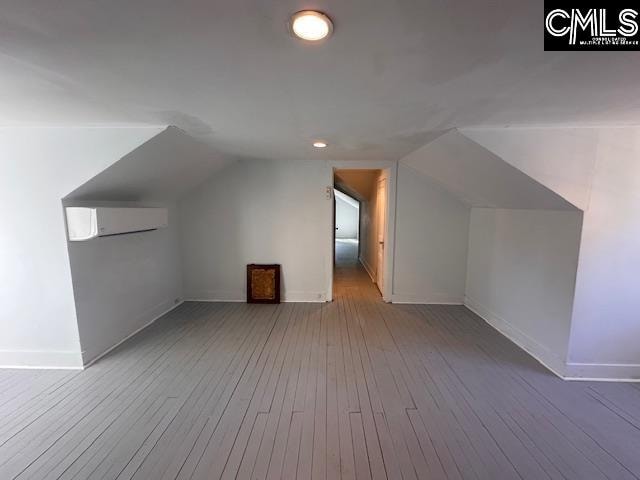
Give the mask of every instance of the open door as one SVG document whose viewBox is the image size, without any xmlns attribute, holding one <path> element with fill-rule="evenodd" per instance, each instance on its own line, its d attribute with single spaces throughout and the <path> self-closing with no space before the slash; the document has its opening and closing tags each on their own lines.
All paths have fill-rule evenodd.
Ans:
<svg viewBox="0 0 640 480">
<path fill-rule="evenodd" d="M 376 230 L 377 232 L 377 258 L 376 283 L 381 293 L 384 293 L 384 273 L 385 251 L 386 216 L 387 200 L 387 181 L 386 177 L 382 176 L 378 179 L 377 186 L 376 206 L 377 226 Z"/>
</svg>

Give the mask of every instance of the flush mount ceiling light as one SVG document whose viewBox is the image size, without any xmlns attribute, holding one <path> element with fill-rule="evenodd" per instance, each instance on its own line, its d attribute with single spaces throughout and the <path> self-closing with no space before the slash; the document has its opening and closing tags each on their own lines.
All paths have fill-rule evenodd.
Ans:
<svg viewBox="0 0 640 480">
<path fill-rule="evenodd" d="M 316 148 L 325 148 L 327 147 L 327 143 L 322 141 L 317 141 L 313 143 L 313 146 Z"/>
<path fill-rule="evenodd" d="M 317 42 L 326 38 L 333 32 L 333 25 L 331 19 L 323 13 L 310 10 L 305 10 L 294 13 L 289 22 L 291 32 L 297 37 L 303 40 L 311 42 Z"/>
</svg>

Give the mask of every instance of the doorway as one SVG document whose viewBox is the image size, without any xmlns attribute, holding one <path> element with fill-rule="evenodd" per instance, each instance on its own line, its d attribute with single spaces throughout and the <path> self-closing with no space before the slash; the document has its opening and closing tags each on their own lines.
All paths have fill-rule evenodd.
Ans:
<svg viewBox="0 0 640 480">
<path fill-rule="evenodd" d="M 335 168 L 333 178 L 334 190 L 333 227 L 333 291 L 337 292 L 343 287 L 372 282 L 381 296 L 389 302 L 388 279 L 390 273 L 388 244 L 389 230 L 392 226 L 390 222 L 390 198 L 389 191 L 390 169 L 347 169 Z"/>
<path fill-rule="evenodd" d="M 352 265 L 357 264 L 359 256 L 360 216 L 360 201 L 349 194 L 345 193 L 334 187 L 335 232 L 334 245 L 334 257 L 336 265 Z"/>
</svg>

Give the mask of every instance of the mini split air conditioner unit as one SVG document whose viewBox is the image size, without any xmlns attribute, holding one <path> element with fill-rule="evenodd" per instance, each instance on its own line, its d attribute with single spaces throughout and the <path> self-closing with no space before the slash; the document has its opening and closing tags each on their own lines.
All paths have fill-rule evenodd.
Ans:
<svg viewBox="0 0 640 480">
<path fill-rule="evenodd" d="M 67 207 L 66 212 L 69 241 L 84 241 L 99 237 L 149 231 L 168 226 L 168 212 L 166 208 L 116 208 L 98 207 L 94 208 L 84 207 Z"/>
</svg>

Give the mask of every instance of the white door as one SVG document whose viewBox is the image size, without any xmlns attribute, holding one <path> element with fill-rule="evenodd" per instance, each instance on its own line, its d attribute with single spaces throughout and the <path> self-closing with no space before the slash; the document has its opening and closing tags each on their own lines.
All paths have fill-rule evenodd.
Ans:
<svg viewBox="0 0 640 480">
<path fill-rule="evenodd" d="M 376 207 L 376 211 L 377 223 L 376 227 L 377 235 L 377 260 L 376 283 L 381 293 L 383 293 L 384 283 L 384 262 L 385 240 L 385 234 L 386 230 L 385 226 L 386 214 L 387 197 L 386 178 L 383 177 L 378 180 L 377 188 Z"/>
</svg>

